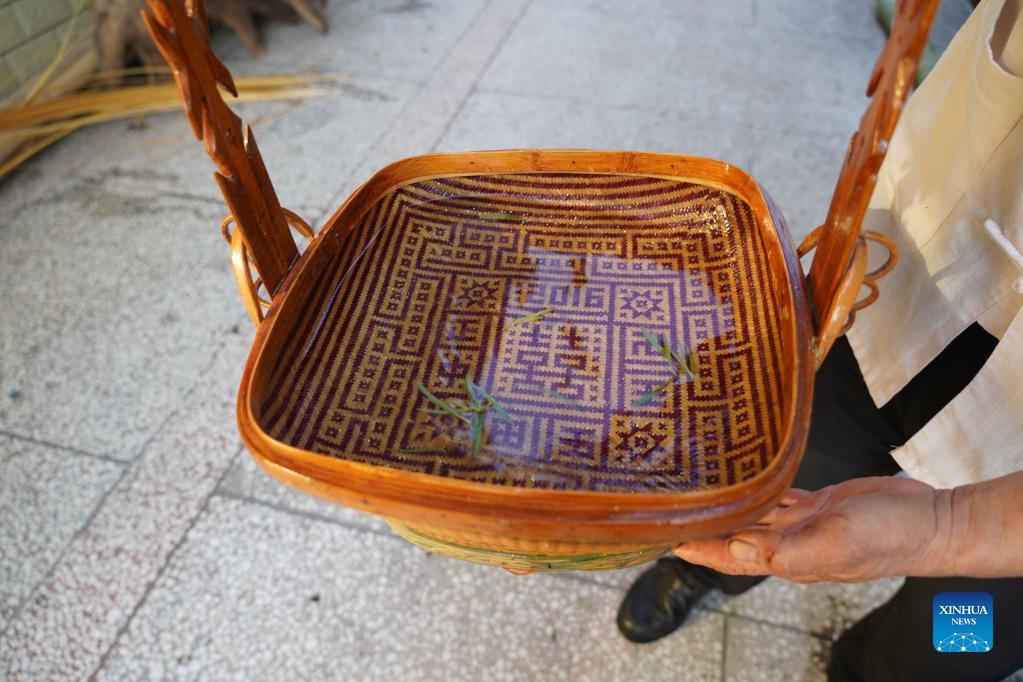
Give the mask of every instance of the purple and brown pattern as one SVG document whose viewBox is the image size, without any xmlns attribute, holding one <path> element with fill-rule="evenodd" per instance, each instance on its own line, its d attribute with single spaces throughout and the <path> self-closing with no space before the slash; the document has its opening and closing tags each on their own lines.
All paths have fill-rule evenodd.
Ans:
<svg viewBox="0 0 1023 682">
<path fill-rule="evenodd" d="M 713 187 L 664 178 L 585 174 L 504 174 L 436 178 L 402 186 L 380 200 L 346 239 L 277 362 L 259 423 L 271 436 L 289 445 L 334 457 L 472 481 L 511 486 L 614 492 L 679 492 L 726 487 L 757 475 L 778 452 L 787 401 L 777 361 L 782 351 L 765 246 L 748 205 L 734 195 Z M 469 427 L 457 418 L 425 412 L 431 405 L 414 385 L 419 380 L 441 399 L 466 402 L 466 375 L 501 403 L 512 420 L 487 410 L 483 449 L 474 455 Z M 696 376 L 672 379 L 673 367 L 648 340 L 652 333 L 682 354 L 695 353 Z"/>
</svg>

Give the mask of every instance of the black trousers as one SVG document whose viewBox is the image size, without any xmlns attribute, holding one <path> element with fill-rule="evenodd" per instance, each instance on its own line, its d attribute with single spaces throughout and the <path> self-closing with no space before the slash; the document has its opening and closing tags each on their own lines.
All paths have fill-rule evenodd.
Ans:
<svg viewBox="0 0 1023 682">
<path fill-rule="evenodd" d="M 947 681 L 998 680 L 1023 667 L 1023 578 L 1001 579 L 945 578 L 907 578 L 904 585 L 891 599 L 847 630 L 833 645 L 828 672 L 829 680 L 882 682 L 910 680 Z M 794 486 L 813 491 L 852 478 L 895 474 L 900 469 L 888 452 L 905 442 L 971 381 L 998 343 L 978 325 L 970 326 L 889 403 L 880 409 L 874 405 L 847 340 L 840 338 L 816 376 L 812 420 L 807 448 Z M 970 654 L 939 653 L 932 647 L 932 601 L 937 592 L 990 592 L 994 605 L 994 646 L 991 652 Z M 693 567 L 703 581 L 729 594 L 738 594 L 758 584 L 764 577 L 729 576 L 701 567 Z"/>
</svg>

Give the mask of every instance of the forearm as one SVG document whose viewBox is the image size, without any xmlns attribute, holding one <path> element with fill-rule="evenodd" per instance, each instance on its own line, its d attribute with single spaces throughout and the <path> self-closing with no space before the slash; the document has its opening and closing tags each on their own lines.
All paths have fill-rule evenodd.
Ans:
<svg viewBox="0 0 1023 682">
<path fill-rule="evenodd" d="M 916 575 L 947 576 L 997 577 L 1023 576 L 1023 471 L 988 481 L 935 492 L 936 529 L 926 561 Z"/>
</svg>

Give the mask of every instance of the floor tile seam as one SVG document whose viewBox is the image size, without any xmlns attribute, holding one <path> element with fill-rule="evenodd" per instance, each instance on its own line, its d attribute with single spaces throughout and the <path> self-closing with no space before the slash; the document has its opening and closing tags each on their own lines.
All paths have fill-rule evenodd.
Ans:
<svg viewBox="0 0 1023 682">
<path fill-rule="evenodd" d="M 432 80 L 430 76 L 416 83 L 417 87 L 391 119 L 385 129 L 380 132 L 367 147 L 365 152 L 352 164 L 352 175 L 357 174 L 375 153 L 381 144 L 396 127 L 410 109 L 420 98 Z M 357 187 L 361 183 L 359 177 L 347 179 L 331 196 L 330 205 L 315 223 L 311 223 L 317 232 L 336 209 L 330 207 L 338 207 L 345 201 L 347 188 L 354 183 Z M 435 63 L 435 68 L 444 63 L 461 43 L 486 9 L 490 3 L 483 3 L 473 18 L 457 39 L 453 40 L 450 47 Z"/>
<path fill-rule="evenodd" d="M 747 121 L 725 117 L 699 116 L 691 116 L 676 109 L 649 106 L 637 104 L 618 104 L 610 102 L 590 101 L 576 97 L 555 96 L 542 93 L 529 93 L 497 87 L 482 85 L 475 90 L 480 94 L 490 94 L 499 96 L 548 102 L 555 102 L 581 106 L 592 109 L 597 108 L 613 111 L 671 116 L 684 119 L 691 123 L 712 125 L 722 128 L 738 128 L 752 130 L 756 132 L 777 135 L 797 136 L 817 140 L 829 136 L 822 130 L 810 130 L 806 131 L 777 128 L 760 125 L 762 118 Z M 844 131 L 840 133 L 832 133 L 836 140 L 840 139 L 845 142 L 846 136 Z M 862 101 L 865 108 L 869 101 L 865 96 Z"/>
<path fill-rule="evenodd" d="M 326 523 L 348 529 L 402 542 L 406 542 L 389 531 L 373 528 L 356 523 L 343 521 L 329 516 L 305 510 L 298 509 L 245 494 L 225 489 L 220 484 L 213 494 L 219 497 L 262 507 L 282 513 L 296 518 Z"/>
<path fill-rule="evenodd" d="M 508 41 L 532 5 L 533 0 L 526 0 L 518 14 L 508 25 L 502 37 L 489 56 L 472 83 L 444 124 L 443 128 L 430 146 L 431 152 L 435 152 L 437 148 L 446 137 L 454 123 L 459 117 L 468 101 L 477 90 L 480 83 L 490 70 L 496 58 L 500 55 Z"/>
<path fill-rule="evenodd" d="M 94 452 L 21 433 L 17 431 L 3 428 L 0 428 L 0 436 L 5 436 L 12 439 L 57 450 L 63 451 L 69 454 L 79 455 L 88 458 L 121 465 L 129 465 L 134 460 L 127 458 L 120 458 L 114 455 Z"/>
<path fill-rule="evenodd" d="M 737 612 L 727 611 L 711 606 L 700 606 L 699 608 L 711 612 L 717 613 L 730 618 L 743 620 L 748 622 L 773 628 L 785 630 L 792 633 L 808 636 L 818 640 L 830 642 L 831 638 L 825 635 L 809 630 L 788 624 L 773 621 Z"/>
<path fill-rule="evenodd" d="M 720 664 L 720 680 L 724 681 L 728 679 L 726 675 L 727 653 L 730 615 L 724 615 L 722 624 L 721 641 L 722 642 Z"/>
<path fill-rule="evenodd" d="M 187 399 L 202 382 L 223 346 L 213 351 L 211 360 L 199 375 L 192 387 L 188 389 L 186 397 L 178 407 L 170 411 L 153 432 L 137 450 L 135 456 L 129 461 L 120 463 L 124 465 L 115 482 L 98 500 L 83 523 L 79 525 L 72 537 L 65 543 L 58 556 L 50 565 L 46 572 L 20 602 L 5 626 L 0 632 L 0 642 L 4 641 L 14 624 L 18 619 L 26 605 L 30 603 L 40 589 L 51 579 L 67 557 L 68 553 L 83 534 L 88 531 L 96 517 L 106 504 L 113 493 L 121 487 L 132 476 L 136 475 L 140 460 L 148 448 L 180 411 Z"/>
<path fill-rule="evenodd" d="M 53 577 L 58 567 L 62 565 L 75 543 L 90 526 L 99 512 L 116 489 L 125 481 L 131 466 L 123 467 L 114 483 L 100 497 L 85 520 L 79 525 L 73 534 L 64 545 L 58 555 L 48 568 L 44 575 L 34 584 L 32 588 L 18 604 L 5 626 L 0 632 L 0 643 L 5 642 L 8 634 L 21 615 L 26 606 L 31 602 L 42 587 Z"/>
<path fill-rule="evenodd" d="M 232 456 L 228 464 L 221 473 L 216 483 L 204 499 L 197 513 L 192 516 L 187 527 L 164 558 L 164 560 L 155 573 L 147 582 L 144 590 L 137 600 L 131 611 L 121 624 L 110 644 L 100 658 L 95 668 L 87 678 L 89 682 L 93 682 L 105 666 L 110 656 L 133 621 L 138 612 L 171 563 L 174 557 L 186 541 L 194 528 L 208 511 L 210 502 L 217 489 L 229 472 L 245 448 L 241 445 Z"/>
<path fill-rule="evenodd" d="M 879 45 L 884 41 L 886 35 L 876 20 L 872 5 L 863 5 L 863 13 L 870 16 L 861 26 L 854 27 L 854 32 L 850 32 L 848 22 L 843 23 L 840 27 L 816 26 L 814 33 L 801 36 L 802 39 L 823 51 L 834 47 L 836 41 L 844 41 L 842 47 L 860 44 L 864 45 L 869 41 L 878 41 Z M 711 47 L 716 39 L 708 36 L 725 34 L 734 39 L 745 40 L 744 32 L 765 34 L 763 23 L 769 21 L 759 12 L 759 0 L 752 0 L 748 17 L 726 23 L 712 17 L 705 18 L 708 23 L 713 23 L 713 29 L 698 31 L 688 38 L 701 41 L 700 46 Z M 772 33 L 779 34 L 793 33 L 805 28 L 801 22 L 790 19 L 781 19 L 768 26 Z M 609 23 L 615 20 L 611 17 Z"/>
</svg>

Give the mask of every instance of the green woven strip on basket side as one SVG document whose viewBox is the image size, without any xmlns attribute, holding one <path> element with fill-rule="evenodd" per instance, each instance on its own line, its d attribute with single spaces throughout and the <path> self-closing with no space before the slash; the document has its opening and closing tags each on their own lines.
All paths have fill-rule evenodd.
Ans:
<svg viewBox="0 0 1023 682">
<path fill-rule="evenodd" d="M 427 551 L 448 557 L 479 564 L 508 568 L 544 572 L 590 570 L 617 570 L 647 563 L 664 554 L 670 548 L 661 546 L 626 551 L 582 554 L 552 554 L 504 551 L 479 548 L 444 540 L 422 533 L 400 523 L 388 521 L 393 530 L 400 536 Z"/>
</svg>

